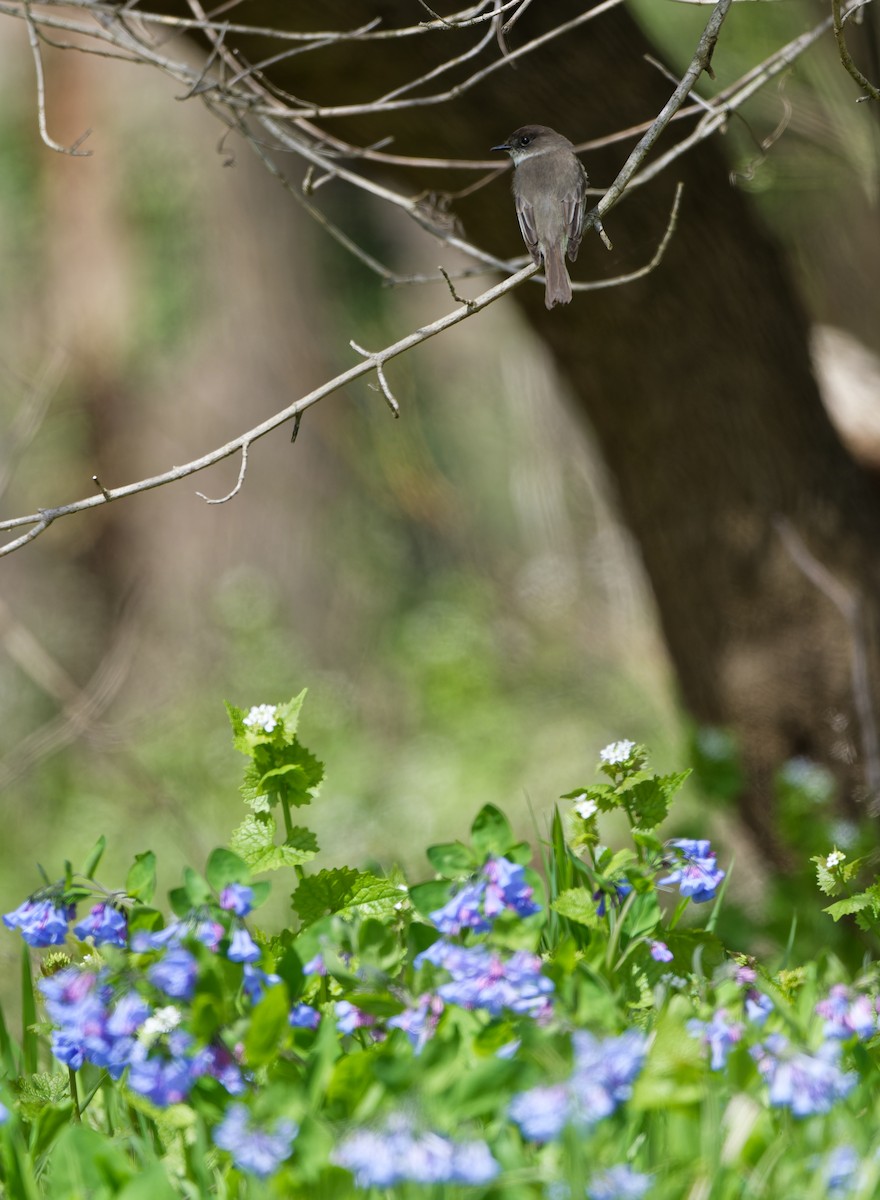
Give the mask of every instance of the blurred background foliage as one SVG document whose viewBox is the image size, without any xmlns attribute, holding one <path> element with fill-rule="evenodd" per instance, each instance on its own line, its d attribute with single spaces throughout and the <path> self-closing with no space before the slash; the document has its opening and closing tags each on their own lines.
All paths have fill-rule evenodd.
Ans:
<svg viewBox="0 0 880 1200">
<path fill-rule="evenodd" d="M 0 902 L 6 912 L 36 885 L 35 861 L 56 875 L 65 856 L 78 863 L 102 831 L 110 840 L 104 878 L 115 885 L 135 851 L 156 849 L 165 887 L 188 861 L 197 866 L 240 820 L 239 772 L 221 702 L 245 706 L 284 699 L 308 686 L 301 737 L 329 768 L 320 800 L 305 820 L 318 830 L 325 864 L 402 861 L 414 878 L 426 877 L 425 845 L 463 835 L 482 803 L 501 805 L 523 836 L 544 835 L 556 796 L 592 779 L 597 750 L 619 736 L 647 742 L 658 770 L 696 759 L 707 789 L 691 784 L 677 831 L 717 837 L 722 858 L 737 857 L 725 934 L 785 938 L 792 908 L 791 886 L 780 904 L 734 822 L 735 752 L 720 731 L 690 731 L 683 719 L 638 558 L 614 513 L 602 467 L 541 345 L 511 305 L 501 305 L 392 365 L 389 374 L 403 412 L 394 422 L 380 395 L 362 383 L 307 412 L 295 447 L 280 433 L 255 445 L 243 492 L 227 505 L 207 506 L 194 490 L 221 497 L 233 486 L 239 464 L 66 521 L 0 566 L 0 796 L 7 833 L 0 845 Z M 354 361 L 347 339 L 378 347 L 449 306 L 444 286 L 386 290 L 315 228 L 241 144 L 228 137 L 198 103 L 179 103 L 168 80 L 114 61 L 45 51 L 51 135 L 66 144 L 91 127 L 89 159 L 53 155 L 39 141 L 25 27 L 0 21 L 0 478 L 5 516 L 89 494 L 93 474 L 112 487 L 195 457 L 260 421 Z M 825 47 L 730 128 L 731 150 L 778 230 L 829 223 L 829 213 L 876 214 L 877 140 L 854 115 L 852 86 Z M 328 189 L 321 203 L 401 271 L 435 269 L 437 246 L 389 213 Z M 785 783 L 805 856 L 828 851 L 834 830 L 813 768 L 803 763 Z M 643 2 L 639 10 L 678 65 L 689 57 L 706 9 Z M 732 74 L 757 58 L 760 23 L 793 20 L 788 5 L 744 5 L 716 67 Z M 797 84 L 791 127 L 764 158 L 754 146 L 773 127 Z M 824 942 L 835 936 L 807 882 L 798 906 Z M 818 321 L 826 315 L 812 255 L 799 266 Z M 870 270 L 875 248 L 839 272 Z M 834 248 L 824 240 L 814 258 L 829 260 Z"/>
</svg>

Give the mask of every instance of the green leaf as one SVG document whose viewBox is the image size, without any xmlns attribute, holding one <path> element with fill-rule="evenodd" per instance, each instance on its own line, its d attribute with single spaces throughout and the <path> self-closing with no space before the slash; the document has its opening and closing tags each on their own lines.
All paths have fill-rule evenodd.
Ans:
<svg viewBox="0 0 880 1200">
<path fill-rule="evenodd" d="M 268 989 L 254 1009 L 244 1041 L 246 1063 L 252 1067 L 261 1066 L 278 1059 L 280 1047 L 285 1040 L 288 1031 L 289 1001 L 286 986 L 278 985 Z"/>
<path fill-rule="evenodd" d="M 221 892 L 229 883 L 236 883 L 249 884 L 251 875 L 248 865 L 240 856 L 223 847 L 214 849 L 209 857 L 206 867 L 206 877 L 209 884 L 217 893 Z"/>
<path fill-rule="evenodd" d="M 213 896 L 207 882 L 200 874 L 190 867 L 185 867 L 184 872 L 184 888 L 192 908 L 197 908 L 207 904 L 213 900 Z"/>
<path fill-rule="evenodd" d="M 156 889 L 156 857 L 153 851 L 147 851 L 136 855 L 134 863 L 130 869 L 126 878 L 126 891 L 129 896 L 147 905 L 151 902 Z"/>
<path fill-rule="evenodd" d="M 319 849 L 315 833 L 303 827 L 294 827 L 289 836 L 282 845 L 275 845 L 276 825 L 274 817 L 267 812 L 249 814 L 229 839 L 232 849 L 239 854 L 254 872 L 259 872 L 300 865 L 314 858 Z"/>
<path fill-rule="evenodd" d="M 253 765 L 246 770 L 241 790 L 245 799 L 252 807 L 259 808 L 267 795 L 272 803 L 282 798 L 291 806 L 298 807 L 309 804 L 317 792 L 324 775 L 324 765 L 296 740 L 293 744 L 275 744 L 255 747 Z"/>
<path fill-rule="evenodd" d="M 598 928 L 601 923 L 601 919 L 598 915 L 596 902 L 589 891 L 584 888 L 575 887 L 562 892 L 551 904 L 551 908 L 565 918 L 590 928 Z"/>
<path fill-rule="evenodd" d="M 627 788 L 628 807 L 637 826 L 649 830 L 656 828 L 666 818 L 671 800 L 690 774 L 690 769 L 681 772 L 663 776 L 652 776 L 641 779 Z"/>
<path fill-rule="evenodd" d="M 407 896 L 406 890 L 392 882 L 352 868 L 343 867 L 331 870 L 324 870 L 302 881 L 292 896 L 292 904 L 306 926 L 329 914 L 376 916 L 393 912 Z"/>
<path fill-rule="evenodd" d="M 297 731 L 300 714 L 307 694 L 308 689 L 303 689 L 299 694 L 283 704 L 277 705 L 276 716 L 283 722 L 285 738 L 292 740 Z"/>
<path fill-rule="evenodd" d="M 449 898 L 451 889 L 448 882 L 440 880 L 441 881 L 431 881 L 411 887 L 409 891 L 410 900 L 417 912 L 423 916 L 430 918 L 430 914 L 443 906 Z"/>
<path fill-rule="evenodd" d="M 116 1200 L 179 1200 L 180 1192 L 172 1184 L 160 1162 L 139 1169 L 137 1176 L 127 1184 L 117 1195 Z"/>
<path fill-rule="evenodd" d="M 637 897 L 631 906 L 627 915 L 624 928 L 629 937 L 634 938 L 654 932 L 660 923 L 662 915 L 655 890 L 651 891 Z"/>
<path fill-rule="evenodd" d="M 487 804 L 478 813 L 471 828 L 471 835 L 474 848 L 481 862 L 491 856 L 503 856 L 513 842 L 512 830 L 504 814 L 494 805 Z"/>
<path fill-rule="evenodd" d="M 81 873 L 88 879 L 92 879 L 106 848 L 106 839 L 102 834 L 98 839 L 90 853 Z"/>
<path fill-rule="evenodd" d="M 448 879 L 454 879 L 474 873 L 478 869 L 479 864 L 472 850 L 461 842 L 456 842 L 430 846 L 426 852 L 426 856 L 437 873 Z"/>
<path fill-rule="evenodd" d="M 878 911 L 878 897 L 869 890 L 841 900 L 827 907 L 823 911 L 829 914 L 836 923 L 843 916 L 852 915 L 870 908 L 875 915 Z"/>
</svg>

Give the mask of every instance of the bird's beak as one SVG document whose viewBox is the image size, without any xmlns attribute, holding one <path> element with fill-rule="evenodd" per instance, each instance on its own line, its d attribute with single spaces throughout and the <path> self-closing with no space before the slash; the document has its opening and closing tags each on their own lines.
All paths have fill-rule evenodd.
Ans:
<svg viewBox="0 0 880 1200">
<path fill-rule="evenodd" d="M 490 147 L 491 151 L 502 151 L 509 152 L 510 148 L 509 144 L 503 144 Z"/>
</svg>

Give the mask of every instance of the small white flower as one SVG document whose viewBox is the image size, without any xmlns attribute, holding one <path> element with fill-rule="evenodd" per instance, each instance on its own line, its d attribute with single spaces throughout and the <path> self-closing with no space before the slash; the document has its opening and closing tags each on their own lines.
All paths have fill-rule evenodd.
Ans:
<svg viewBox="0 0 880 1200">
<path fill-rule="evenodd" d="M 180 1024 L 182 1017 L 181 1011 L 175 1006 L 167 1006 L 157 1010 L 144 1021 L 137 1034 L 139 1040 L 147 1045 L 151 1045 L 157 1038 L 163 1034 L 169 1033 Z"/>
<path fill-rule="evenodd" d="M 828 854 L 825 865 L 828 870 L 831 870 L 843 863 L 846 857 L 845 853 L 839 850 L 835 850 Z"/>
<path fill-rule="evenodd" d="M 573 806 L 576 813 L 586 821 L 596 814 L 598 807 L 596 800 L 586 798 L 586 793 L 584 793 L 575 800 Z"/>
<path fill-rule="evenodd" d="M 276 712 L 278 707 L 274 705 L 263 704 L 252 707 L 244 719 L 243 724 L 248 727 L 257 727 L 270 734 L 277 725 Z"/>
<path fill-rule="evenodd" d="M 599 757 L 601 762 L 610 765 L 616 765 L 625 763 L 629 758 L 635 746 L 635 742 L 625 739 L 610 744 L 601 750 Z"/>
</svg>

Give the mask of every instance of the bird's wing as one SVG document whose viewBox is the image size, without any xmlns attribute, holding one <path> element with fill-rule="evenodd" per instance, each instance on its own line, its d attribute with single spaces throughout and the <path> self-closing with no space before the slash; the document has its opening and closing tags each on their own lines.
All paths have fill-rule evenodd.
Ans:
<svg viewBox="0 0 880 1200">
<path fill-rule="evenodd" d="M 535 263 L 540 265 L 541 259 L 541 251 L 539 246 L 533 206 L 523 200 L 522 196 L 516 196 L 515 200 L 517 217 L 523 239 Z"/>
<path fill-rule="evenodd" d="M 586 170 L 581 166 L 580 174 L 573 188 L 565 197 L 563 203 L 564 220 L 567 237 L 567 254 L 570 261 L 575 261 L 583 234 L 584 218 L 586 206 L 586 192 L 588 181 Z"/>
</svg>

